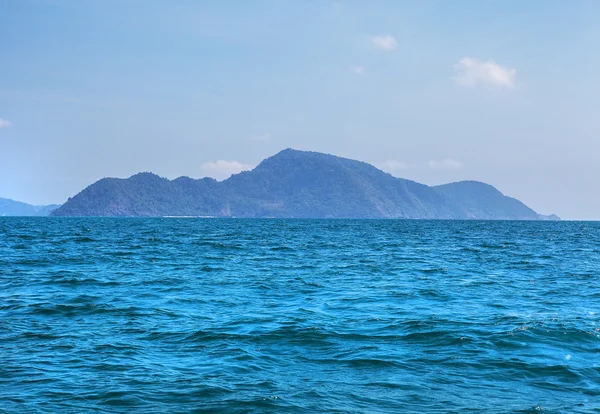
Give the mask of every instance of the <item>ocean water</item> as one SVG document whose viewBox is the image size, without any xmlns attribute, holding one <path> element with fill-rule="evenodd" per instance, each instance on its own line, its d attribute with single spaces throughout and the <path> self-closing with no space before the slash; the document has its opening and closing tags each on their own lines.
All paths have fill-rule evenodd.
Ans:
<svg viewBox="0 0 600 414">
<path fill-rule="evenodd" d="M 384 413 L 413 412 L 600 412 L 600 222 L 512 222 L 357 220 L 313 220 L 0 218 L 0 413 L 160 412 L 303 413 L 329 412 Z"/>
</svg>

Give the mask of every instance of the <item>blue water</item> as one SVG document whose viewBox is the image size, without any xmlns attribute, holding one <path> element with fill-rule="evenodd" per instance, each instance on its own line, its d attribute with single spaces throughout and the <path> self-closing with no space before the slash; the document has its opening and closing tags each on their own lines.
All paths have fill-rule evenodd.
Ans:
<svg viewBox="0 0 600 414">
<path fill-rule="evenodd" d="M 294 413 L 337 412 L 581 412 L 600 411 L 600 223 L 568 222 L 516 222 L 308 220 L 0 218 L 0 412 L 141 412 L 271 412 Z"/>
</svg>

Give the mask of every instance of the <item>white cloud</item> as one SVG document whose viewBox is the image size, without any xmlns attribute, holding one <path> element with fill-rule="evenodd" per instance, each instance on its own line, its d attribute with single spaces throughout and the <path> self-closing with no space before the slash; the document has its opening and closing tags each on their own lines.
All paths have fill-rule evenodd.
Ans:
<svg viewBox="0 0 600 414">
<path fill-rule="evenodd" d="M 469 87 L 474 87 L 480 84 L 485 84 L 509 88 L 514 87 L 516 74 L 516 69 L 502 66 L 491 60 L 485 61 L 481 61 L 475 58 L 463 57 L 458 63 L 454 65 L 455 73 L 455 79 L 458 84 Z"/>
<path fill-rule="evenodd" d="M 272 136 L 271 135 L 270 133 L 263 133 L 265 134 L 258 135 L 254 135 L 249 138 L 253 141 L 266 141 L 270 140 Z"/>
<path fill-rule="evenodd" d="M 383 35 L 381 36 L 371 36 L 370 40 L 373 46 L 379 49 L 388 51 L 396 49 L 397 45 L 397 41 L 393 36 L 389 35 Z"/>
<path fill-rule="evenodd" d="M 350 70 L 353 74 L 361 76 L 366 74 L 366 69 L 362 66 L 354 66 L 350 68 Z"/>
<path fill-rule="evenodd" d="M 445 159 L 443 160 L 431 160 L 427 162 L 427 166 L 430 168 L 435 169 L 460 169 L 463 167 L 463 163 L 459 161 L 452 159 Z"/>
<path fill-rule="evenodd" d="M 383 162 L 378 164 L 378 167 L 383 170 L 387 172 L 392 173 L 400 170 L 404 170 L 409 168 L 408 164 L 400 161 L 394 160 L 387 160 Z"/>
<path fill-rule="evenodd" d="M 12 126 L 12 123 L 10 121 L 0 118 L 0 128 L 4 128 Z"/>
<path fill-rule="evenodd" d="M 219 160 L 217 161 L 204 163 L 201 167 L 204 171 L 214 178 L 219 179 L 223 179 L 227 178 L 233 174 L 252 169 L 253 167 L 252 165 L 246 164 L 236 161 Z"/>
</svg>

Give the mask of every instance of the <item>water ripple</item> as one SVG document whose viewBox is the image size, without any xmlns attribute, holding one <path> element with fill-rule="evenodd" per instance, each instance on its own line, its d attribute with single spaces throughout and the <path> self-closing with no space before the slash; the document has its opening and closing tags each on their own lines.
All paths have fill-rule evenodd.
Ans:
<svg viewBox="0 0 600 414">
<path fill-rule="evenodd" d="M 235 220 L 0 218 L 0 412 L 146 412 L 312 413 L 317 412 L 592 412 L 600 408 L 600 224 L 585 222 L 501 222 L 338 220 Z"/>
</svg>

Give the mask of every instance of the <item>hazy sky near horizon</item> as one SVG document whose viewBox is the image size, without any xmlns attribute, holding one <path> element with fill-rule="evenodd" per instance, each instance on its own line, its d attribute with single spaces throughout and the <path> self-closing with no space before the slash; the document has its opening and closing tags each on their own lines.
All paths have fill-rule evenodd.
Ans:
<svg viewBox="0 0 600 414">
<path fill-rule="evenodd" d="M 186 0 L 5 0 L 0 3 L 0 196 L 37 204 L 60 203 L 103 176 L 124 177 L 147 170 L 169 178 L 214 176 L 220 180 L 287 147 L 330 153 L 369 162 L 397 176 L 431 185 L 467 179 L 484 181 L 544 214 L 555 213 L 566 219 L 600 219 L 600 24 L 600 1 L 512 0 L 349 1 L 309 0 L 204 1 Z"/>
</svg>

